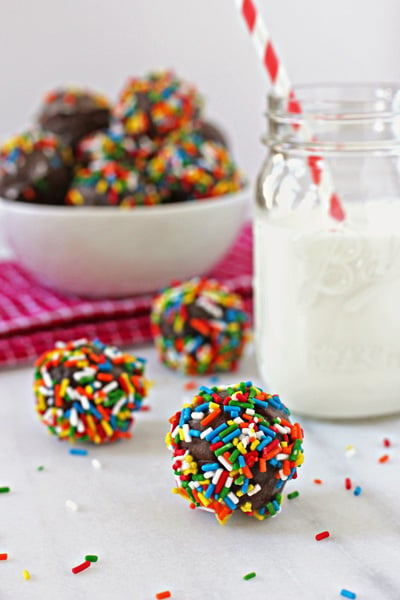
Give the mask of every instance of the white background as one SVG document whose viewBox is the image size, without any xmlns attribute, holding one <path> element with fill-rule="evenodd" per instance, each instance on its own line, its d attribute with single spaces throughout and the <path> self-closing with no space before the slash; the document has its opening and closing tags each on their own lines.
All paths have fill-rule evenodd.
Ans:
<svg viewBox="0 0 400 600">
<path fill-rule="evenodd" d="M 205 96 L 209 116 L 217 119 L 229 131 L 235 156 L 250 177 L 254 177 L 261 163 L 263 150 L 259 140 L 264 128 L 263 111 L 268 84 L 244 26 L 237 15 L 236 0 L 0 0 L 1 47 L 0 62 L 0 139 L 25 127 L 34 113 L 44 92 L 56 84 L 74 82 L 90 85 L 107 93 L 113 100 L 127 76 L 141 74 L 152 68 L 169 67 L 196 83 Z M 400 0 L 258 0 L 275 41 L 284 56 L 291 79 L 296 82 L 316 81 L 387 80 L 400 80 L 400 37 L 398 31 L 400 20 Z"/>
</svg>

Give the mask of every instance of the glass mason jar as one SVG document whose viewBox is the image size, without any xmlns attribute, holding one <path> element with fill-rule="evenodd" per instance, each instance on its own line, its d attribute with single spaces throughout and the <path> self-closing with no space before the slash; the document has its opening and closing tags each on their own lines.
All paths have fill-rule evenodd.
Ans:
<svg viewBox="0 0 400 600">
<path fill-rule="evenodd" d="M 268 102 L 268 132 L 266 140 L 268 155 L 258 178 L 254 233 L 255 241 L 255 334 L 258 365 L 265 384 L 295 412 L 314 417 L 340 418 L 381 415 L 400 411 L 400 91 L 396 86 L 382 84 L 304 86 L 296 90 L 302 113 L 288 112 L 286 103 L 270 95 Z"/>
</svg>

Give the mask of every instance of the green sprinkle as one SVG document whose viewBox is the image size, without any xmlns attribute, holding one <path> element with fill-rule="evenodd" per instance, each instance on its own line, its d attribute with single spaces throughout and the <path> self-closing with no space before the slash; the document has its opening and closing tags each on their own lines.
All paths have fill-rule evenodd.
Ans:
<svg viewBox="0 0 400 600">
<path fill-rule="evenodd" d="M 255 577 L 256 577 L 256 573 L 254 572 L 250 572 L 243 576 L 244 581 L 245 580 L 249 580 Z"/>
<path fill-rule="evenodd" d="M 298 491 L 294 491 L 292 492 L 287 495 L 288 499 L 290 499 L 290 500 L 295 498 L 299 496 L 299 492 Z"/>
<path fill-rule="evenodd" d="M 44 467 L 45 466 L 41 465 L 37 467 L 38 472 L 39 471 L 43 471 L 44 469 Z"/>
<path fill-rule="evenodd" d="M 0 487 L 0 493 L 6 493 L 10 492 L 10 487 Z"/>
<path fill-rule="evenodd" d="M 98 560 L 98 556 L 96 555 L 85 555 L 85 561 L 92 562 L 97 562 Z"/>
</svg>

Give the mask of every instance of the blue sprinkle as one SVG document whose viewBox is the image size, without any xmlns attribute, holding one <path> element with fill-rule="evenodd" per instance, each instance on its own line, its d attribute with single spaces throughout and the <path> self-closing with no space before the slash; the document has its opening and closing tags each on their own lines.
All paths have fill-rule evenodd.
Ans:
<svg viewBox="0 0 400 600">
<path fill-rule="evenodd" d="M 340 593 L 341 596 L 346 598 L 353 599 L 353 600 L 356 598 L 356 594 L 353 592 L 346 589 L 342 589 Z"/>
<path fill-rule="evenodd" d="M 86 412 L 82 407 L 80 403 L 76 402 L 74 402 L 73 405 L 78 414 L 84 414 Z"/>
<path fill-rule="evenodd" d="M 262 507 L 258 510 L 259 514 L 264 515 L 266 512 L 266 507 L 264 506 Z"/>
<path fill-rule="evenodd" d="M 219 463 L 209 463 L 201 466 L 201 470 L 205 472 L 209 471 L 213 471 L 218 469 L 220 467 Z"/>
<path fill-rule="evenodd" d="M 222 438 L 222 440 L 225 444 L 226 443 L 232 440 L 239 435 L 240 435 L 241 431 L 239 428 L 238 428 L 226 436 Z"/>
<path fill-rule="evenodd" d="M 200 437 L 200 431 L 192 429 L 191 430 L 190 428 L 189 433 L 192 437 Z"/>
<path fill-rule="evenodd" d="M 110 372 L 112 369 L 112 365 L 110 361 L 106 361 L 105 363 L 99 363 L 98 366 L 98 370 L 101 371 Z"/>
<path fill-rule="evenodd" d="M 244 458 L 242 454 L 238 457 L 240 467 L 242 467 L 242 468 L 246 466 L 246 463 Z"/>
<path fill-rule="evenodd" d="M 361 494 L 362 490 L 363 489 L 359 486 L 357 486 L 354 490 L 354 492 L 353 492 L 355 496 L 359 496 Z"/>
<path fill-rule="evenodd" d="M 212 389 L 211 389 L 206 386 L 202 386 L 204 385 L 200 386 L 199 390 L 202 391 L 206 392 L 208 394 L 212 394 L 214 393 Z"/>
<path fill-rule="evenodd" d="M 282 488 L 285 483 L 285 481 L 280 479 L 278 480 L 277 481 L 277 482 L 275 486 L 275 489 L 278 490 Z M 289 476 L 288 480 L 290 478 Z"/>
<path fill-rule="evenodd" d="M 279 512 L 281 509 L 280 504 L 275 500 L 273 500 L 272 503 L 276 511 Z"/>
<path fill-rule="evenodd" d="M 268 402 L 260 400 L 256 398 L 253 398 L 254 404 L 265 408 L 268 408 L 269 404 Z"/>
<path fill-rule="evenodd" d="M 273 467 L 277 469 L 280 469 L 282 466 L 282 462 L 276 459 L 277 458 L 272 458 L 271 460 L 270 458 L 269 464 Z"/>
<path fill-rule="evenodd" d="M 210 483 L 207 488 L 206 492 L 205 492 L 204 496 L 209 499 L 212 495 L 214 491 L 215 487 L 215 484 Z"/>
<path fill-rule="evenodd" d="M 249 479 L 246 478 L 246 479 L 241 488 L 241 492 L 244 494 L 246 494 L 248 490 L 249 484 Z"/>
<path fill-rule="evenodd" d="M 214 437 L 216 437 L 216 441 L 219 440 L 218 434 L 228 427 L 227 426 L 226 423 L 224 423 L 222 424 L 205 436 L 205 438 L 207 441 L 211 441 Z"/>
<path fill-rule="evenodd" d="M 101 421 L 103 418 L 103 417 L 99 411 L 91 404 L 90 407 L 90 411 L 97 419 Z"/>
<path fill-rule="evenodd" d="M 214 376 L 210 376 L 209 381 L 212 383 L 218 383 L 220 379 L 217 375 L 212 375 Z"/>
<path fill-rule="evenodd" d="M 85 449 L 76 448 L 72 448 L 68 450 L 71 455 L 87 455 L 88 453 L 89 452 Z"/>
<path fill-rule="evenodd" d="M 262 440 L 257 447 L 257 451 L 259 452 L 260 451 L 272 441 L 272 437 L 268 435 L 263 439 Z"/>
<path fill-rule="evenodd" d="M 262 431 L 268 436 L 272 437 L 272 439 L 276 437 L 277 433 L 272 430 L 268 427 L 264 425 L 259 423 L 258 425 L 260 430 Z"/>
<path fill-rule="evenodd" d="M 234 510 L 236 509 L 236 505 L 226 496 L 224 499 L 225 504 L 231 509 Z"/>
<path fill-rule="evenodd" d="M 205 410 L 209 410 L 209 403 L 207 402 L 200 405 L 196 406 L 196 412 L 203 412 Z"/>
</svg>

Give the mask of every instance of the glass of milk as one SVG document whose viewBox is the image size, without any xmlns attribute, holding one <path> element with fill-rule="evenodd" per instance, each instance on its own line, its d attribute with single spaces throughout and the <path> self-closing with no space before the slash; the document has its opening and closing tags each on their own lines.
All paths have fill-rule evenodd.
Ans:
<svg viewBox="0 0 400 600">
<path fill-rule="evenodd" d="M 302 108 L 302 114 L 288 113 L 287 104 L 272 96 L 268 100 L 268 133 L 265 139 L 268 155 L 257 181 L 257 205 L 255 211 L 255 331 L 258 366 L 265 384 L 295 412 L 314 417 L 336 418 L 363 417 L 400 412 L 400 90 L 394 85 L 359 85 L 302 86 L 296 90 Z M 331 182 L 338 201 L 333 211 L 321 184 L 316 183 L 316 168 L 321 174 L 321 180 Z"/>
</svg>

